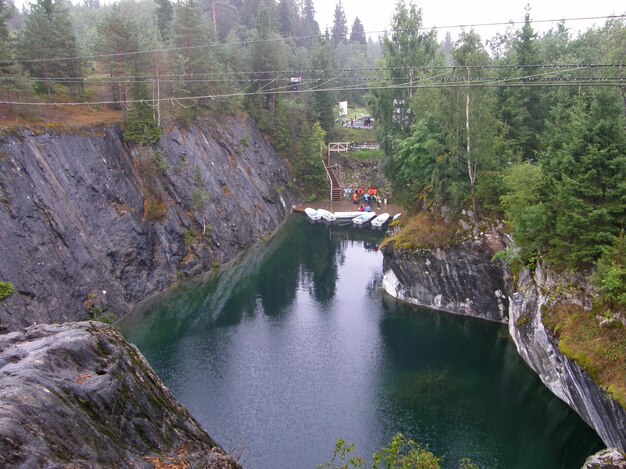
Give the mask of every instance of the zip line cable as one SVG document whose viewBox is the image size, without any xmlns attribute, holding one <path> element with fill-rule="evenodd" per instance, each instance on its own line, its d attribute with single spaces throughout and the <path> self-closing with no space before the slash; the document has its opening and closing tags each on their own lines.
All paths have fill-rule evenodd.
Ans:
<svg viewBox="0 0 626 469">
<path fill-rule="evenodd" d="M 321 33 L 321 35 L 280 37 L 268 39 L 262 39 L 241 41 L 225 43 L 204 44 L 138 51 L 120 52 L 104 54 L 94 54 L 88 55 L 47 58 L 0 61 L 0 64 L 53 62 L 107 58 L 107 57 L 118 58 L 124 56 L 132 56 L 157 52 L 171 52 L 204 48 L 208 49 L 227 46 L 241 46 L 249 44 L 258 44 L 283 41 L 296 41 L 308 39 L 316 39 L 326 37 Z M 400 32 L 413 31 L 449 29 L 510 25 L 522 24 L 525 21 L 508 21 L 506 22 L 480 23 L 426 27 L 422 27 L 398 30 L 389 30 L 369 31 L 364 34 L 386 34 Z M 533 20 L 529 23 L 540 23 L 582 21 L 604 19 L 606 20 L 611 19 L 626 18 L 626 14 L 614 15 L 583 17 Z"/>
<path fill-rule="evenodd" d="M 583 86 L 610 87 L 626 85 L 626 78 L 600 79 L 574 79 L 564 82 L 557 80 L 512 82 L 492 81 L 486 83 L 480 82 L 469 82 L 461 76 L 457 82 L 447 83 L 405 83 L 389 85 L 376 85 L 326 88 L 322 89 L 310 89 L 286 90 L 281 87 L 261 92 L 240 92 L 221 94 L 214 94 L 160 98 L 126 100 L 124 104 L 147 103 L 155 103 L 169 101 L 173 103 L 182 105 L 181 101 L 204 99 L 224 99 L 257 95 L 304 94 L 323 92 L 330 92 L 364 90 L 401 89 L 411 90 L 423 88 L 428 89 L 462 88 L 513 87 L 530 87 L 543 86 L 562 87 Z M 87 106 L 119 104 L 120 100 L 105 100 L 101 101 L 53 103 L 47 102 L 25 102 L 2 100 L 0 104 L 9 105 L 22 105 L 47 107 L 52 106 Z"/>
<path fill-rule="evenodd" d="M 264 78 L 253 78 L 249 76 L 255 72 L 216 72 L 192 74 L 126 75 L 96 78 L 68 77 L 47 78 L 35 77 L 19 77 L 23 80 L 35 82 L 44 82 L 76 84 L 102 84 L 146 82 L 157 80 L 161 83 L 188 82 L 226 82 L 251 83 L 270 82 L 290 79 L 286 75 L 295 76 L 310 73 L 331 73 L 341 72 L 342 74 L 367 72 L 374 73 L 380 73 L 390 71 L 412 70 L 418 72 L 422 72 L 459 69 L 476 71 L 493 70 L 546 69 L 552 70 L 552 73 L 591 69 L 619 71 L 626 69 L 626 64 L 563 64 L 555 65 L 541 64 L 539 65 L 494 65 L 472 66 L 440 66 L 398 67 L 326 69 L 302 69 L 256 72 L 256 74 L 278 74 L 284 77 Z M 361 77 L 349 77 L 345 79 L 372 80 L 396 80 L 401 78 L 375 76 L 367 77 L 363 73 Z M 16 80 L 15 76 L 0 75 L 0 80 Z M 246 78 L 229 78 L 233 75 L 246 75 Z M 195 77 L 211 77 L 215 76 L 222 77 L 217 79 L 211 78 L 199 79 Z M 302 81 L 318 81 L 318 78 L 307 78 Z"/>
</svg>

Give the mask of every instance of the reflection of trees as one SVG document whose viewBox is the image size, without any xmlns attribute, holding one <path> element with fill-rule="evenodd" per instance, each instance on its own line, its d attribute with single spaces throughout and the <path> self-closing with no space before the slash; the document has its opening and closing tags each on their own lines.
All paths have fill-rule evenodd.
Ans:
<svg viewBox="0 0 626 469">
<path fill-rule="evenodd" d="M 176 340 L 191 331 L 197 335 L 208 329 L 236 324 L 245 316 L 255 315 L 261 305 L 263 313 L 269 316 L 278 316 L 288 311 L 296 296 L 298 285 L 308 289 L 311 295 L 317 302 L 327 304 L 335 297 L 339 263 L 345 260 L 345 240 L 364 242 L 371 248 L 381 239 L 381 235 L 370 231 L 307 223 L 304 217 L 292 217 L 269 244 L 256 248 L 238 260 L 205 276 L 187 281 L 142 304 L 122 322 L 121 327 L 130 341 L 156 347 Z"/>
</svg>

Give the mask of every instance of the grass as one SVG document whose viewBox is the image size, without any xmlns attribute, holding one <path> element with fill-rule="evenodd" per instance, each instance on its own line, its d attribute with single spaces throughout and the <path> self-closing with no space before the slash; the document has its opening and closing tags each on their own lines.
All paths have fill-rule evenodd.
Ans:
<svg viewBox="0 0 626 469">
<path fill-rule="evenodd" d="M 598 385 L 609 393 L 626 410 L 626 330 L 620 322 L 616 321 L 613 326 L 601 327 L 599 323 L 605 312 L 599 306 L 590 311 L 579 306 L 567 303 L 558 303 L 551 308 L 545 310 L 542 317 L 545 327 L 552 332 L 559 341 L 559 350 L 568 358 L 575 361 L 583 370 L 587 372 Z"/>
<path fill-rule="evenodd" d="M 8 282 L 0 282 L 0 301 L 5 299 L 12 295 L 14 291 L 14 287 L 12 283 Z"/>
<path fill-rule="evenodd" d="M 376 141 L 374 133 L 372 129 L 361 129 L 357 128 L 343 127 L 338 123 L 333 130 L 332 140 L 339 142 L 349 142 L 360 143 Z"/>
<path fill-rule="evenodd" d="M 401 229 L 397 234 L 385 239 L 381 245 L 381 249 L 390 244 L 394 249 L 406 250 L 419 249 L 431 249 L 448 246 L 457 243 L 459 240 L 457 233 L 458 226 L 454 223 L 448 223 L 440 216 L 424 212 L 402 218 L 397 221 Z"/>
</svg>

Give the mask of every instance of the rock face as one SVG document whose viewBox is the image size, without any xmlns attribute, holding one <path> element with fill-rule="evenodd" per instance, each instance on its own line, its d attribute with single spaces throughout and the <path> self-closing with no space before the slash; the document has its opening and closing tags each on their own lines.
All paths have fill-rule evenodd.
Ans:
<svg viewBox="0 0 626 469">
<path fill-rule="evenodd" d="M 383 286 L 388 293 L 404 301 L 444 311 L 507 323 L 509 331 L 522 358 L 539 376 L 544 384 L 571 407 L 595 430 L 606 445 L 626 451 L 626 411 L 616 402 L 608 397 L 577 365 L 566 358 L 559 350 L 551 335 L 546 331 L 541 321 L 541 307 L 547 303 L 546 293 L 556 288 L 555 280 L 547 277 L 540 268 L 532 278 L 528 272 L 522 273 L 514 292 L 509 292 L 505 287 L 506 272 L 491 262 L 491 254 L 486 243 L 476 242 L 446 249 L 405 252 L 386 249 L 384 253 L 384 271 Z"/>
<path fill-rule="evenodd" d="M 499 322 L 506 322 L 508 310 L 504 272 L 491 261 L 493 254 L 485 242 L 478 241 L 436 250 L 396 251 L 389 247 L 385 250 L 383 266 L 384 271 L 383 286 L 388 293 L 395 297 L 411 303 L 456 314 L 466 315 Z"/>
<path fill-rule="evenodd" d="M 128 148 L 119 129 L 103 128 L 76 135 L 36 135 L 28 131 L 0 140 L 0 280 L 14 284 L 14 294 L 0 303 L 0 332 L 20 329 L 34 323 L 86 319 L 90 307 L 121 315 L 150 294 L 164 289 L 180 278 L 210 270 L 212 266 L 229 260 L 274 230 L 291 210 L 295 201 L 286 167 L 250 121 L 242 118 L 225 118 L 224 122 L 199 123 L 186 129 L 167 128 L 155 148 Z"/>
<path fill-rule="evenodd" d="M 581 469 L 626 469 L 626 457 L 613 447 L 602 451 L 589 457 Z"/>
<path fill-rule="evenodd" d="M 163 385 L 136 348 L 128 343 L 111 327 L 92 322 L 57 325 L 37 325 L 22 331 L 0 336 L 0 466 L 16 468 L 67 468 L 121 467 L 132 468 L 175 467 L 218 468 L 240 468 L 239 464 L 220 448 Z"/>
<path fill-rule="evenodd" d="M 567 359 L 560 351 L 552 336 L 545 328 L 541 319 L 543 306 L 548 303 L 547 293 L 556 290 L 557 281 L 538 268 L 532 277 L 528 271 L 523 271 L 518 282 L 517 301 L 512 301 L 510 310 L 509 331 L 516 345 L 518 352 L 527 364 L 537 373 L 542 381 L 551 391 L 575 410 L 589 425 L 595 429 L 605 444 L 626 451 L 626 411 L 595 384 L 587 374 L 581 370 L 577 364 Z"/>
</svg>

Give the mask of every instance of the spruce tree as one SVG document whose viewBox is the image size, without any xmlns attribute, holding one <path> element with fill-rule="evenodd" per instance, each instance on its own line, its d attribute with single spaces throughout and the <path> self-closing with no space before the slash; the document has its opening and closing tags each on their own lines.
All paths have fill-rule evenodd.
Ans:
<svg viewBox="0 0 626 469">
<path fill-rule="evenodd" d="M 366 45 L 367 43 L 367 39 L 363 25 L 358 17 L 355 17 L 351 30 L 349 42 L 352 43 Z"/>
<path fill-rule="evenodd" d="M 154 0 L 157 5 L 155 11 L 157 18 L 157 25 L 162 39 L 166 41 L 169 37 L 169 26 L 173 18 L 173 10 L 172 3 L 168 0 Z"/>
<path fill-rule="evenodd" d="M 335 8 L 334 15 L 334 19 L 331 33 L 333 42 L 335 46 L 341 43 L 347 43 L 348 30 L 347 21 L 341 0 L 338 0 Z"/>
</svg>

